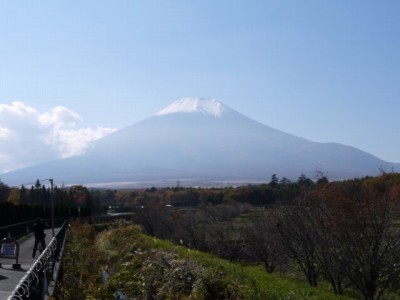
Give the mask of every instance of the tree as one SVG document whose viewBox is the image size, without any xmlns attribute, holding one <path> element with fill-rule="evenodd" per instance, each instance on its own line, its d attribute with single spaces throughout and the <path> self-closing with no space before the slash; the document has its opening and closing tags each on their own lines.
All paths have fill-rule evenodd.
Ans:
<svg viewBox="0 0 400 300">
<path fill-rule="evenodd" d="M 156 237 L 164 239 L 173 239 L 174 232 L 173 227 L 173 223 L 171 219 L 171 216 L 168 210 L 165 206 L 157 205 L 152 205 L 150 204 L 143 208 L 139 209 L 135 212 L 135 221 L 142 226 L 147 233 Z"/>
<path fill-rule="evenodd" d="M 340 237 L 342 232 L 349 230 L 342 222 L 342 213 L 340 209 L 341 204 L 353 201 L 350 195 L 334 185 L 327 187 L 321 187 L 306 194 L 302 202 L 303 205 L 307 205 L 309 214 L 312 222 L 315 229 L 316 255 L 321 271 L 322 276 L 330 283 L 336 294 L 343 294 L 344 290 L 349 286 L 349 281 L 347 277 L 346 270 L 349 262 L 346 248 Z"/>
<path fill-rule="evenodd" d="M 347 215 L 345 221 L 348 230 L 341 233 L 340 238 L 342 243 L 346 248 L 348 257 L 347 274 L 353 286 L 361 292 L 366 300 L 380 299 L 385 291 L 395 282 L 400 279 L 400 229 L 396 223 L 400 213 L 400 190 L 396 187 L 386 187 L 384 191 L 378 191 L 374 186 L 365 187 L 364 190 L 351 215 Z"/>
<path fill-rule="evenodd" d="M 0 180 L 0 202 L 5 202 L 8 198 L 10 190 L 10 188 Z"/>
<path fill-rule="evenodd" d="M 315 180 L 316 178 L 316 183 L 320 185 L 329 183 L 329 181 L 326 175 L 322 170 L 318 169 L 316 171 Z"/>
<path fill-rule="evenodd" d="M 69 197 L 74 200 L 74 201 L 78 206 L 82 207 L 87 210 L 87 212 L 91 215 L 100 212 L 100 205 L 98 199 L 94 199 L 89 191 L 85 186 L 79 185 L 74 185 L 76 186 L 71 186 L 69 189 Z"/>
<path fill-rule="evenodd" d="M 276 174 L 273 174 L 271 177 L 271 179 L 269 183 L 269 185 L 273 188 L 274 188 L 279 184 L 278 182 L 279 180 Z"/>
<path fill-rule="evenodd" d="M 320 276 L 321 269 L 318 258 L 318 249 L 316 228 L 315 227 L 308 207 L 300 203 L 294 203 L 296 204 L 282 205 L 277 213 L 277 228 L 281 242 L 285 250 L 296 264 L 294 267 L 300 269 L 303 273 L 311 286 L 317 286 L 319 276 Z"/>
<path fill-rule="evenodd" d="M 303 187 L 309 187 L 313 185 L 313 181 L 304 174 L 301 174 L 297 181 L 297 184 Z"/>
<path fill-rule="evenodd" d="M 279 239 L 277 228 L 275 222 L 275 209 L 270 208 L 266 210 L 264 215 L 262 217 L 256 218 L 243 229 L 243 235 L 245 240 L 246 250 L 251 260 L 262 261 L 267 272 L 271 273 L 279 266 L 287 262 L 287 256 Z"/>
<path fill-rule="evenodd" d="M 8 200 L 7 201 L 15 205 L 19 205 L 20 203 L 20 193 L 18 189 L 16 188 L 12 188 L 9 194 Z"/>
<path fill-rule="evenodd" d="M 302 216 L 310 220 L 310 224 L 304 237 L 304 241 L 313 241 L 309 244 L 316 244 L 315 253 L 322 275 L 330 282 L 336 293 L 342 294 L 344 289 L 350 284 L 361 293 L 365 300 L 380 299 L 385 291 L 396 283 L 400 278 L 400 229 L 397 223 L 400 212 L 400 184 L 394 185 L 392 179 L 382 177 L 378 179 L 335 183 L 324 186 L 307 194 L 302 202 L 302 206 L 307 208 L 306 213 Z"/>
<path fill-rule="evenodd" d="M 47 190 L 45 186 L 41 184 L 40 180 L 36 180 L 36 181 L 35 185 L 32 185 L 28 195 L 27 202 L 31 205 L 46 205 L 46 206 L 50 205 L 51 194 L 49 189 Z"/>
<path fill-rule="evenodd" d="M 29 203 L 28 199 L 27 190 L 24 185 L 21 185 L 20 192 L 19 190 L 20 198 L 20 203 L 23 204 L 27 204 Z"/>
</svg>

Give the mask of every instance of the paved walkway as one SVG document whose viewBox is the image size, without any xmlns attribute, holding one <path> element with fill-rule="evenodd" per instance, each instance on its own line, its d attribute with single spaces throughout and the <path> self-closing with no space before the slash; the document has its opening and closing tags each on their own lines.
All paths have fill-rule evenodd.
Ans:
<svg viewBox="0 0 400 300">
<path fill-rule="evenodd" d="M 19 254 L 19 258 L 18 263 L 22 265 L 20 270 L 13 269 L 11 265 L 15 263 L 15 259 L 6 259 L 0 258 L 0 261 L 2 265 L 0 269 L 0 300 L 6 300 L 10 295 L 26 272 L 29 270 L 38 257 L 39 253 L 36 254 L 36 258 L 32 258 L 32 253 L 34 242 L 34 238 L 33 236 L 28 239 L 20 244 Z M 51 229 L 49 229 L 45 231 L 46 233 L 46 244 L 49 243 L 52 237 Z M 55 232 L 57 235 L 58 227 Z"/>
</svg>

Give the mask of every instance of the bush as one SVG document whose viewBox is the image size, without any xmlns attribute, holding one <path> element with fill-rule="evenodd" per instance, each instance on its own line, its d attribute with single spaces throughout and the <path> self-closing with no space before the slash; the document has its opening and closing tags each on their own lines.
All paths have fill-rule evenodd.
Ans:
<svg viewBox="0 0 400 300">
<path fill-rule="evenodd" d="M 98 232 L 99 227 L 95 229 L 87 225 L 73 224 L 67 242 L 66 250 L 62 262 L 62 278 L 57 291 L 59 299 L 115 298 L 116 293 L 122 293 L 131 299 L 153 298 L 162 299 L 226 299 L 239 298 L 239 286 L 235 280 L 228 275 L 228 271 L 223 267 L 218 265 L 205 267 L 189 257 L 182 257 L 171 248 L 159 247 L 153 243 L 149 237 L 144 237 L 140 232 L 137 226 L 127 225 L 114 227 L 110 226 L 103 227 L 104 231 Z"/>
</svg>

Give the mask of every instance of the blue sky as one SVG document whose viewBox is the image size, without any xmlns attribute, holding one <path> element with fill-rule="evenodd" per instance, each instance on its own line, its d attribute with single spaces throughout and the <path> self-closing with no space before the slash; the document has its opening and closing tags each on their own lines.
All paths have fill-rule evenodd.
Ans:
<svg viewBox="0 0 400 300">
<path fill-rule="evenodd" d="M 400 163 L 400 2 L 396 1 L 136 1 L 0 1 L 0 149 L 0 171 L 28 164 L 31 152 L 44 153 L 31 161 L 82 152 L 90 141 L 112 131 L 132 124 L 154 114 L 174 101 L 184 97 L 212 97 L 253 119 L 270 126 L 318 142 L 337 142 L 353 146 L 389 161 Z M 43 139 L 43 126 L 52 137 L 41 143 L 34 142 L 36 136 Z M 33 149 L 23 143 L 28 135 L 35 145 Z M 16 116 L 21 114 L 19 109 L 30 115 L 15 122 Z M 15 147 L 25 148 L 27 153 L 15 154 Z M 16 137 L 16 132 L 22 128 L 25 132 Z"/>
</svg>

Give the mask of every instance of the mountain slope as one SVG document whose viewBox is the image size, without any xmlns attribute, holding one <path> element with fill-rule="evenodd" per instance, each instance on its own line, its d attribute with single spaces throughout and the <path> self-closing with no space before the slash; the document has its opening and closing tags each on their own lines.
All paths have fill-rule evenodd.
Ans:
<svg viewBox="0 0 400 300">
<path fill-rule="evenodd" d="M 76 183 L 135 181 L 160 182 L 182 180 L 188 180 L 202 184 L 214 181 L 267 181 L 274 172 L 281 177 L 285 176 L 294 179 L 303 173 L 312 177 L 317 169 L 326 172 L 330 178 L 341 179 L 377 174 L 380 168 L 391 170 L 392 167 L 398 169 L 398 165 L 385 162 L 369 154 L 351 147 L 333 143 L 317 143 L 282 132 L 252 120 L 212 99 L 184 98 L 172 104 L 152 117 L 118 131 L 96 142 L 90 150 L 83 155 L 36 166 L 2 175 L 3 182 L 17 183 L 52 177 L 67 184 Z"/>
</svg>

